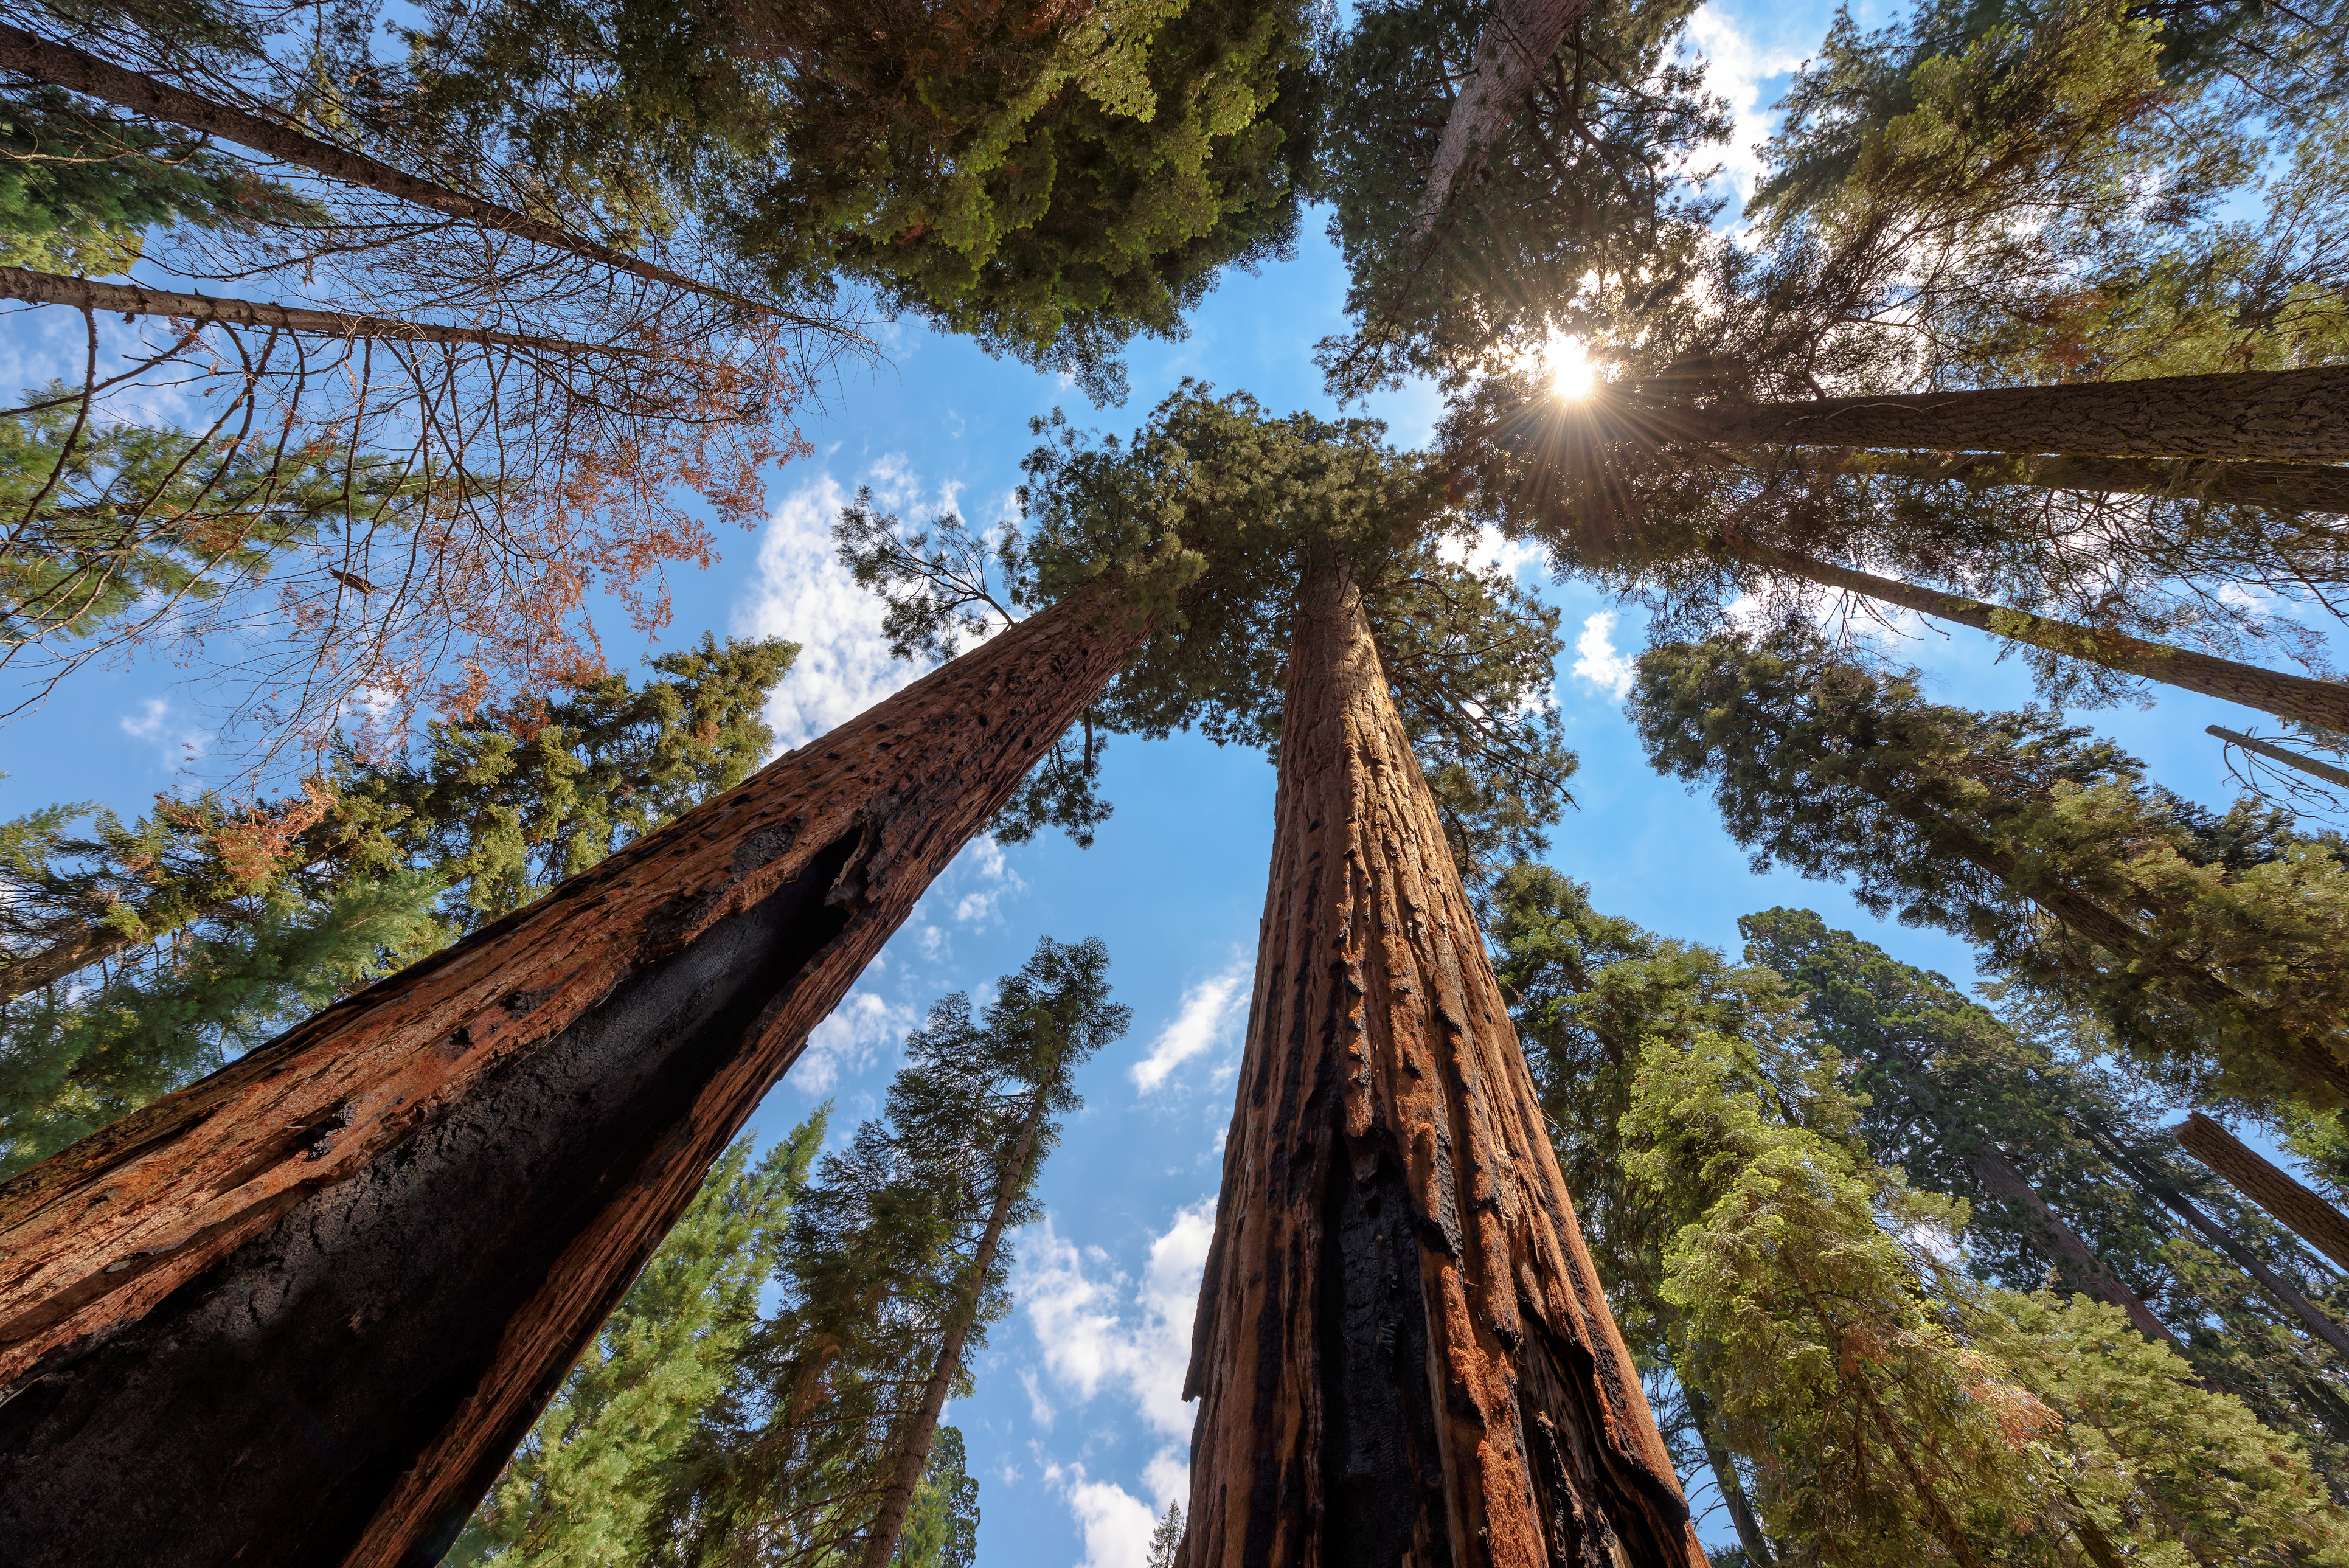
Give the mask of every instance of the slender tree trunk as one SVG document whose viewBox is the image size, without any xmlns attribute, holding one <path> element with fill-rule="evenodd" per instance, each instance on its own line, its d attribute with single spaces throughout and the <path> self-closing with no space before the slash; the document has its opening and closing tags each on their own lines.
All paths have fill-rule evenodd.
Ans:
<svg viewBox="0 0 2349 1568">
<path fill-rule="evenodd" d="M 1822 476 L 1844 472 L 2095 493 L 2135 494 L 2258 507 L 2290 512 L 2349 513 L 2349 468 L 2291 462 L 2237 462 L 2064 456 L 2014 458 L 2009 455 L 1799 448 L 1782 454 L 1723 456 L 1728 460 L 1766 470 L 1785 459 Z"/>
<path fill-rule="evenodd" d="M 1475 47 L 1470 74 L 1452 103 L 1413 225 L 1418 236 L 1432 233 L 1459 186 L 1475 176 L 1486 148 L 1557 54 L 1573 25 L 1588 10 L 1588 0 L 1496 0 Z"/>
<path fill-rule="evenodd" d="M 31 79 L 64 88 L 150 119 L 168 121 L 242 145 L 280 161 L 581 257 L 646 280 L 729 301 L 820 330 L 839 333 L 841 329 L 711 286 L 492 201 L 457 191 L 258 116 L 209 99 L 5 24 L 0 24 L 0 65 Z"/>
<path fill-rule="evenodd" d="M 1775 1559 L 1733 1463 L 1733 1459 L 1716 1435 L 1713 1411 L 1709 1400 L 1697 1389 L 1683 1383 L 1682 1393 L 1688 1404 L 1691 1420 L 1697 1431 L 1739 1542 L 1754 1568 L 1775 1568 Z"/>
<path fill-rule="evenodd" d="M 381 339 L 502 346 L 561 356 L 640 356 L 652 350 L 314 309 L 152 289 L 140 284 L 116 284 L 0 265 L 0 296 L 40 304 L 62 304 L 88 313 L 173 317 L 188 321 L 274 328 L 295 333 L 349 339 Z"/>
<path fill-rule="evenodd" d="M 1851 592 L 2041 648 L 2336 732 L 2349 733 L 2349 683 L 2320 680 L 2271 670 L 2109 631 L 2054 620 L 1903 582 L 1880 577 L 1755 542 L 1729 542 L 1728 549 L 1744 560 L 1826 586 Z"/>
<path fill-rule="evenodd" d="M 919 1405 L 904 1439 L 895 1474 L 865 1542 L 861 1568 L 886 1568 L 896 1548 L 905 1517 L 930 1454 L 936 1426 L 958 1367 L 1004 1229 L 1024 1187 L 1030 1150 L 1048 1108 L 1054 1078 L 1049 1073 L 1039 1083 L 991 1211 Z"/>
<path fill-rule="evenodd" d="M 2297 1315 L 2311 1333 L 2349 1359 L 2349 1334 L 2282 1276 L 2241 1245 L 2233 1235 L 2207 1214 L 2174 1184 L 2136 1161 L 2113 1139 L 2090 1125 L 2090 1136 L 2137 1186 L 2180 1219 L 2258 1282 L 2280 1304 Z"/>
<path fill-rule="evenodd" d="M 1952 855 L 1999 879 L 2019 898 L 2027 899 L 2050 916 L 2155 980 L 2166 995 L 2197 1012 L 2218 1016 L 2244 1006 L 2249 1000 L 2222 977 L 2158 946 L 2128 919 L 2106 909 L 2068 886 L 2028 875 L 2018 858 L 1967 829 Z M 2261 1053 L 2287 1073 L 2339 1099 L 2349 1099 L 2349 1068 L 2329 1044 L 2271 1029 L 2261 1042 Z M 1896 810 L 1906 812 L 1897 783 L 1872 767 L 1862 765 L 1850 769 L 1851 781 Z M 1775 721 L 1754 714 L 1764 728 L 1776 730 Z"/>
<path fill-rule="evenodd" d="M 2184 1346 L 2127 1284 L 2114 1275 L 2073 1228 L 2052 1210 L 2033 1184 L 1997 1149 L 1988 1147 L 1966 1159 L 1984 1191 L 2015 1204 L 2030 1215 L 2029 1230 L 2039 1247 L 2078 1288 L 2122 1309 L 2138 1331 L 2183 1353 Z"/>
<path fill-rule="evenodd" d="M 1659 441 L 1733 446 L 1782 445 L 1936 451 L 2329 463 L 2349 461 L 2349 366 L 2318 367 L 1933 393 L 1837 397 L 1814 401 L 1710 407 L 1617 406 L 1605 411 L 1610 422 Z"/>
<path fill-rule="evenodd" d="M 1244 1058 L 1185 1394 L 1202 1400 L 1194 1435 L 1185 1568 L 1379 1564 L 1702 1566 L 1685 1502 L 1579 1234 L 1523 1057 L 1424 779 L 1412 755 L 1351 579 L 1323 569 L 1302 584 L 1288 679 L 1270 879 Z"/>
<path fill-rule="evenodd" d="M 2337 767 L 2239 732 L 2213 725 L 2206 727 L 2206 733 L 2253 753 L 2282 763 L 2337 786 L 2349 787 L 2349 771 Z"/>
<path fill-rule="evenodd" d="M 2174 1131 L 2179 1142 L 2193 1156 L 2338 1266 L 2349 1271 L 2349 1219 L 2314 1191 L 2241 1142 L 2218 1122 L 2197 1110 Z"/>
<path fill-rule="evenodd" d="M 141 940 L 110 926 L 93 926 L 76 933 L 38 951 L 12 960 L 0 970 L 0 1000 L 13 998 L 69 976 L 78 971 L 113 956 Z"/>
<path fill-rule="evenodd" d="M 694 1193 L 708 1167 L 918 898 L 1142 640 L 1103 583 L 1018 625 L 513 914 L 333 1007 L 217 1074 L 129 1116 L 0 1187 L 0 1533 L 14 1565 L 207 1562 L 378 1567 L 436 1560 L 577 1354 Z"/>
</svg>

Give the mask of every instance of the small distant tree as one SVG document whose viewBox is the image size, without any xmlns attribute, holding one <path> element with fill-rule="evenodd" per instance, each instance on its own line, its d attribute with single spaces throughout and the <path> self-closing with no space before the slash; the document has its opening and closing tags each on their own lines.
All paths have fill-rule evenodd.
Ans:
<svg viewBox="0 0 2349 1568">
<path fill-rule="evenodd" d="M 1184 1536 L 1184 1518 L 1180 1501 L 1170 1502 L 1154 1529 L 1146 1561 L 1147 1568 L 1174 1568 Z"/>
<path fill-rule="evenodd" d="M 1081 1104 L 1070 1085 L 1077 1067 L 1126 1027 L 1130 1010 L 1107 1001 L 1107 951 L 1098 940 L 1066 945 L 1047 939 L 980 1013 L 960 993 L 940 1001 L 906 1043 L 908 1061 L 887 1093 L 884 1119 L 864 1123 L 847 1146 L 825 1158 L 779 1244 L 783 1301 L 745 1342 L 736 1377 L 677 1451 L 674 1483 L 647 1526 L 646 1553 L 657 1563 L 698 1563 L 755 1551 L 762 1563 L 818 1565 L 856 1561 L 885 1568 L 904 1542 L 943 1552 L 965 1550 L 976 1492 L 937 1468 L 959 1460 L 959 1441 L 936 1449 L 937 1419 L 948 1397 L 969 1392 L 968 1357 L 1009 1307 L 1007 1228 L 1034 1218 L 1034 1177 L 1058 1138 L 1058 1118 Z"/>
</svg>

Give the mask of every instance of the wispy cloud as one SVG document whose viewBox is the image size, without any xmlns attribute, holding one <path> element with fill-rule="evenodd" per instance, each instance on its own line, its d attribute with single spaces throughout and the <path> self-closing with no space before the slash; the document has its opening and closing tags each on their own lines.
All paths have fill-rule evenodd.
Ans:
<svg viewBox="0 0 2349 1568">
<path fill-rule="evenodd" d="M 1725 148 L 1706 148 L 1699 156 L 1700 162 L 1718 159 L 1723 175 L 1740 201 L 1752 196 L 1762 169 L 1762 147 L 1775 130 L 1781 117 L 1774 98 L 1768 108 L 1764 104 L 1764 83 L 1800 67 L 1808 52 L 1779 39 L 1764 42 L 1730 17 L 1718 5 L 1702 5 L 1690 20 L 1685 47 L 1706 61 L 1705 87 L 1726 101 L 1732 123 L 1729 143 Z"/>
<path fill-rule="evenodd" d="M 1148 1054 L 1130 1069 L 1133 1080 L 1145 1095 L 1159 1089 L 1181 1065 L 1234 1038 L 1244 1019 L 1249 997 L 1246 986 L 1252 972 L 1245 962 L 1237 958 L 1229 968 L 1186 988 L 1175 1016 L 1163 1027 L 1153 1041 Z"/>
<path fill-rule="evenodd" d="M 169 697 L 144 698 L 135 712 L 119 719 L 119 729 L 131 738 L 155 745 L 164 766 L 175 769 L 188 766 L 202 757 L 210 747 L 210 734 L 202 726 L 175 715 Z"/>
<path fill-rule="evenodd" d="M 915 1009 L 906 1004 L 890 1002 L 870 992 L 854 991 L 811 1033 L 804 1051 L 788 1074 L 791 1086 L 813 1097 L 832 1089 L 843 1074 L 860 1073 L 887 1050 L 894 1049 L 917 1021 Z"/>
</svg>

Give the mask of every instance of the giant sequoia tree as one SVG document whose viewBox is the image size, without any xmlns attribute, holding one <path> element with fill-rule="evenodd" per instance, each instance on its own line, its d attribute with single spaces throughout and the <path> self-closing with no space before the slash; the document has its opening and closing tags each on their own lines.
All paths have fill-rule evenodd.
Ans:
<svg viewBox="0 0 2349 1568">
<path fill-rule="evenodd" d="M 1390 691 L 1360 590 L 1340 568 L 1309 568 L 1299 589 L 1282 723 L 1274 853 L 1247 1034 L 1185 1392 L 1199 1397 L 1183 1562 L 1202 1568 L 1275 1558 L 1316 1563 L 1480 1559 L 1526 1566 L 1600 1554 L 1640 1564 L 1702 1562 L 1680 1489 L 1582 1240 L 1474 915 Z"/>
</svg>

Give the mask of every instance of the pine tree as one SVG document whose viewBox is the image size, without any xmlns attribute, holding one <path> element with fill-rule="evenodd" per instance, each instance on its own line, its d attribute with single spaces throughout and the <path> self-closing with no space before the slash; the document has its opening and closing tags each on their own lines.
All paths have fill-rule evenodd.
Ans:
<svg viewBox="0 0 2349 1568">
<path fill-rule="evenodd" d="M 415 752 L 378 758 L 348 747 L 295 798 L 239 807 L 211 793 L 188 801 L 161 798 L 149 818 L 127 824 L 111 811 L 57 807 L 0 827 L 0 930 L 14 951 L 0 972 L 0 1175 L 10 1173 L 233 1058 L 296 1019 L 521 906 L 748 775 L 772 741 L 761 710 L 797 651 L 777 639 L 719 645 L 706 636 L 698 646 L 654 657 L 655 677 L 636 686 L 616 675 L 431 728 Z"/>
<path fill-rule="evenodd" d="M 960 993 L 940 1001 L 906 1041 L 907 1060 L 887 1094 L 884 1119 L 864 1123 L 847 1148 L 826 1157 L 779 1245 L 784 1303 L 750 1336 L 729 1398 L 714 1405 L 676 1458 L 677 1476 L 648 1539 L 657 1562 L 730 1562 L 750 1553 L 769 1564 L 908 1562 L 899 1546 L 910 1503 L 922 1511 L 916 1482 L 940 1464 L 932 1439 L 946 1396 L 970 1391 L 968 1358 L 1009 1307 L 1007 1225 L 1035 1219 L 1034 1181 L 1064 1115 L 1081 1104 L 1070 1085 L 1076 1068 L 1128 1026 L 1129 1009 L 1107 1002 L 1107 952 L 1097 940 L 1064 946 L 1047 938 L 978 1016 Z"/>
<path fill-rule="evenodd" d="M 744 1343 L 760 1320 L 759 1293 L 776 1264 L 783 1234 L 826 1127 L 827 1107 L 802 1122 L 754 1163 L 749 1140 L 737 1141 L 715 1165 L 699 1192 L 574 1367 L 445 1561 L 460 1565 L 510 1562 L 554 1568 L 595 1568 L 641 1559 L 648 1522 L 670 1482 L 678 1450 L 709 1405 L 729 1392 Z"/>
<path fill-rule="evenodd" d="M 2146 785 L 2134 761 L 2040 709 L 1987 716 L 1925 702 L 1911 678 L 1831 654 L 1815 634 L 1791 633 L 1761 648 L 1732 636 L 1645 655 L 1633 710 L 1654 764 L 1685 779 L 1712 779 L 1730 831 L 1763 862 L 1782 859 L 1810 875 L 1847 877 L 1869 910 L 1940 925 L 1981 944 L 1991 965 L 2110 1019 L 2121 1046 L 2189 1093 L 2220 1093 L 2268 1107 L 2293 1095 L 2337 1104 L 2349 1080 L 2338 1045 L 2344 996 L 2333 925 L 2349 902 L 2349 868 L 2330 841 L 2294 835 L 2282 818 L 2245 801 L 2221 818 Z"/>
<path fill-rule="evenodd" d="M 2108 1305 L 1971 1289 L 1936 1256 L 1934 1238 L 1961 1232 L 1964 1206 L 1929 1196 L 1852 1154 L 1838 1138 L 1790 1119 L 1738 1042 L 1703 1033 L 1683 1047 L 1659 1040 L 1644 1052 L 1625 1130 L 1635 1170 L 1682 1222 L 1666 1254 L 1665 1295 L 1683 1311 L 1682 1375 L 1705 1390 L 1735 1444 L 1755 1460 L 1761 1511 L 1773 1537 L 1835 1564 L 2067 1559 L 2067 1546 L 2100 1564 L 2143 1553 L 2229 1556 L 2281 1546 L 2320 1563 L 2349 1554 L 2349 1516 L 2328 1501 L 2294 1444 L 2261 1429 L 2238 1401 L 2203 1390 L 2169 1350 L 2131 1332 Z M 1836 1098 L 1829 1078 L 1814 1078 L 1823 1100 Z"/>
<path fill-rule="evenodd" d="M 1154 1527 L 1149 1547 L 1146 1568 L 1175 1568 L 1184 1538 L 1184 1521 L 1181 1503 L 1171 1501 Z"/>
<path fill-rule="evenodd" d="M 1967 1267 L 1985 1282 L 2028 1292 L 2046 1284 L 2111 1302 L 2150 1337 L 2168 1343 L 2204 1377 L 2237 1395 L 2269 1426 L 2301 1439 L 2335 1485 L 2349 1490 L 2349 1341 L 2339 1324 L 2342 1293 L 2282 1232 L 2178 1160 L 2149 1108 L 2077 1051 L 2104 1045 L 2094 1032 L 2069 1050 L 2050 1043 L 2047 1027 L 2077 1029 L 2079 1020 L 2051 1018 L 2021 1031 L 1950 985 L 1805 911 L 1778 909 L 1743 918 L 1748 962 L 1767 965 L 1801 990 L 1806 1015 L 1851 1069 L 1847 1087 L 1868 1097 L 1857 1126 L 1871 1158 L 1916 1187 L 1968 1201 Z"/>
</svg>

